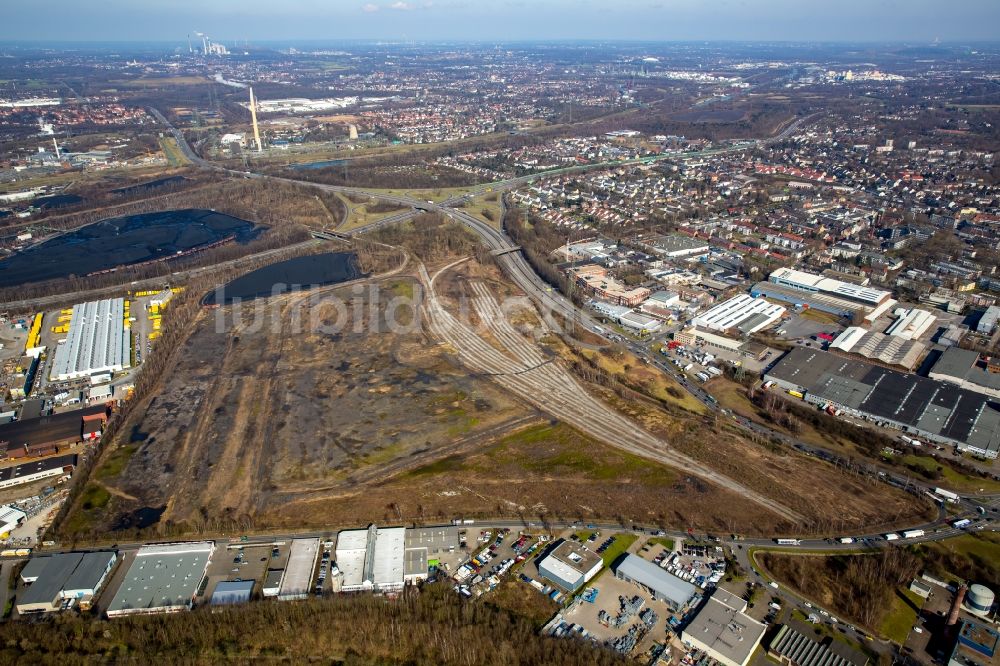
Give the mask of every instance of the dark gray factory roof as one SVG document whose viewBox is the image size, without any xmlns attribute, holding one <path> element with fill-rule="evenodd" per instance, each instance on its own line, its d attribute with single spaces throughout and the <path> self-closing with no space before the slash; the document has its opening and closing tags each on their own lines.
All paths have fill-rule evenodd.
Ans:
<svg viewBox="0 0 1000 666">
<path fill-rule="evenodd" d="M 987 396 L 945 382 L 848 359 L 816 349 L 796 347 L 766 373 L 766 377 L 799 387 L 815 397 L 908 426 L 914 427 L 935 435 L 985 450 L 1000 449 L 1000 404 Z"/>
</svg>

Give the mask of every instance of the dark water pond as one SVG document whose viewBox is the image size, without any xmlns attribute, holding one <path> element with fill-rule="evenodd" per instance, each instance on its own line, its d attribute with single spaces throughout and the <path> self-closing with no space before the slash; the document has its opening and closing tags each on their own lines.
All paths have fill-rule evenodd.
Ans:
<svg viewBox="0 0 1000 666">
<path fill-rule="evenodd" d="M 310 170 L 341 166 L 347 163 L 347 160 L 343 159 L 336 159 L 332 160 L 328 160 L 313 162 L 290 165 L 293 170 Z"/>
<path fill-rule="evenodd" d="M 204 305 L 218 305 L 231 303 L 234 299 L 247 300 L 270 296 L 311 287 L 341 283 L 355 279 L 363 275 L 357 267 L 356 256 L 352 253 L 340 252 L 320 254 L 298 257 L 258 269 L 240 277 L 207 294 L 203 301 Z"/>
<path fill-rule="evenodd" d="M 233 237 L 239 243 L 247 243 L 264 231 L 265 227 L 221 213 L 200 209 L 182 209 L 112 218 L 89 225 L 14 254 L 0 262 L 0 287 L 8 287 L 53 279 L 75 276 L 79 277 L 119 267 L 168 258 Z"/>
</svg>

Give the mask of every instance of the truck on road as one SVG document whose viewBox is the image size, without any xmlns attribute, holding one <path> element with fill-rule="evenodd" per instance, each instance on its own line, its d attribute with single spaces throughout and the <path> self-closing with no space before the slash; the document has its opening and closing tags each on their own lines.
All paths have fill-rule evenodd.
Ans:
<svg viewBox="0 0 1000 666">
<path fill-rule="evenodd" d="M 850 544 L 854 543 L 855 540 L 851 537 L 842 537 L 837 540 L 842 544 Z"/>
<path fill-rule="evenodd" d="M 775 540 L 778 545 L 788 545 L 797 546 L 801 545 L 801 540 L 797 539 L 789 538 L 779 538 Z"/>
<path fill-rule="evenodd" d="M 897 540 L 899 539 L 899 535 L 895 533 L 891 532 L 883 535 L 885 540 L 888 541 L 892 541 Z"/>
<path fill-rule="evenodd" d="M 970 519 L 960 519 L 952 522 L 951 525 L 954 528 L 959 529 L 963 529 L 973 523 Z"/>
<path fill-rule="evenodd" d="M 920 529 L 916 529 L 912 530 L 907 530 L 901 533 L 904 539 L 909 539 L 922 537 L 925 535 L 925 531 Z"/>
</svg>

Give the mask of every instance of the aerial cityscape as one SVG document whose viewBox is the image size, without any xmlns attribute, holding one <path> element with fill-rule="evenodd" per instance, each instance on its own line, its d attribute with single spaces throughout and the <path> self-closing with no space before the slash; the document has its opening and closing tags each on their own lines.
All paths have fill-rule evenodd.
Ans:
<svg viewBox="0 0 1000 666">
<path fill-rule="evenodd" d="M 815 9 L 782 0 L 736 3 L 563 2 L 264 2 L 34 3 L 12 0 L 0 36 L 0 664 L 19 663 L 630 664 L 658 666 L 1000 666 L 1000 43 L 1000 6 L 983 0 L 846 3 Z"/>
</svg>

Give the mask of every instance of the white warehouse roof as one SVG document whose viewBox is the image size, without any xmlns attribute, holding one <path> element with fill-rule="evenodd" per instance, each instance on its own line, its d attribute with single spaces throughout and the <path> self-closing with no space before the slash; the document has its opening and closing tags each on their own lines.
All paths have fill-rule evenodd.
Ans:
<svg viewBox="0 0 1000 666">
<path fill-rule="evenodd" d="M 115 298 L 74 305 L 69 333 L 65 341 L 57 346 L 51 373 L 52 378 L 59 381 L 84 377 L 100 372 L 117 372 L 130 365 L 131 349 L 130 333 L 124 327 L 124 298 Z"/>
<path fill-rule="evenodd" d="M 936 320 L 935 316 L 929 312 L 915 308 L 908 310 L 901 310 L 899 318 L 894 322 L 886 332 L 887 334 L 909 340 L 916 339 L 925 333 Z"/>
<path fill-rule="evenodd" d="M 779 320 L 786 311 L 784 307 L 772 303 L 763 298 L 755 298 L 747 294 L 742 294 L 728 300 L 695 317 L 692 322 L 695 326 L 717 331 L 723 331 L 740 327 L 741 324 L 749 323 L 748 330 L 742 331 L 748 335 L 764 328 Z"/>
</svg>

